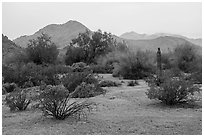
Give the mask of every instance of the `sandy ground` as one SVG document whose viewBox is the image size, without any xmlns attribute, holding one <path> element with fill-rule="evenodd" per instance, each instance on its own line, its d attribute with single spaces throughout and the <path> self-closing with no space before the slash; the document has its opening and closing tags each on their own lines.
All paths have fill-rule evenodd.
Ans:
<svg viewBox="0 0 204 137">
<path fill-rule="evenodd" d="M 68 118 L 62 121 L 49 118 L 43 117 L 40 111 L 33 111 L 28 109 L 27 111 L 11 113 L 6 106 L 2 106 L 2 135 L 8 134 L 12 135 L 25 134 L 29 135 L 40 134 L 50 134 L 54 135 L 65 134 L 65 135 L 72 134 L 77 134 L 84 135 L 88 134 L 119 135 L 128 135 L 132 134 L 137 135 L 141 134 L 156 135 L 169 135 L 167 134 L 190 135 L 194 134 L 201 135 L 202 133 L 202 103 L 201 99 L 195 103 L 190 104 L 186 104 L 174 106 L 169 107 L 162 104 L 159 101 L 149 100 L 145 94 L 148 88 L 146 84 L 143 80 L 139 80 L 139 85 L 134 87 L 126 87 L 128 80 L 124 80 L 122 86 L 118 87 L 107 87 L 107 93 L 96 97 L 90 98 L 90 101 L 97 103 L 97 107 L 93 111 L 88 114 L 87 119 L 83 119 L 77 122 L 74 118 Z M 102 78 L 109 80 L 120 81 L 120 80 L 111 76 L 112 75 L 105 74 Z M 202 95 L 196 95 L 199 97 Z"/>
</svg>

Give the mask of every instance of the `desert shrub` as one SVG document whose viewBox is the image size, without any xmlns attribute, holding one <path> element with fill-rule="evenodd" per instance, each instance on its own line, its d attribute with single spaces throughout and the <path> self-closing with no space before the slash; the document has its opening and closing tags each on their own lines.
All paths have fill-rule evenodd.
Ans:
<svg viewBox="0 0 204 137">
<path fill-rule="evenodd" d="M 7 93 L 6 89 L 2 86 L 2 95 L 6 94 Z"/>
<path fill-rule="evenodd" d="M 95 78 L 93 74 L 88 71 L 84 71 L 86 72 L 76 72 L 65 74 L 67 75 L 63 77 L 62 80 L 63 85 L 71 92 L 73 92 L 77 86 L 81 84 L 83 82 L 89 83 L 90 84 L 94 83 L 98 83 L 97 79 Z"/>
<path fill-rule="evenodd" d="M 202 59 L 200 55 L 200 58 L 197 52 L 196 53 L 196 48 L 193 47 L 193 46 L 186 44 L 185 45 L 181 45 L 176 48 L 174 52 L 175 60 L 175 62 L 179 69 L 186 73 L 189 73 L 196 70 L 197 65 L 202 64 Z"/>
<path fill-rule="evenodd" d="M 76 98 L 87 98 L 92 97 L 105 93 L 103 89 L 98 85 L 94 84 L 87 84 L 86 82 L 82 82 L 79 86 L 78 85 L 74 91 L 73 93 L 72 91 L 71 97 Z"/>
<path fill-rule="evenodd" d="M 171 75 L 167 74 L 165 76 L 165 73 L 160 84 L 157 83 L 157 78 L 155 78 L 153 77 L 148 80 L 147 81 L 150 88 L 146 93 L 147 97 L 151 99 L 157 99 L 164 103 L 168 105 L 173 105 L 178 103 L 185 102 L 188 100 L 188 96 L 191 94 L 192 96 L 194 93 L 195 92 L 199 92 L 200 90 L 198 86 L 194 84 L 191 80 L 187 80 L 185 76 L 182 75 L 175 77 Z"/>
<path fill-rule="evenodd" d="M 140 84 L 135 80 L 133 81 L 129 81 L 127 85 L 128 86 L 136 86 Z"/>
<path fill-rule="evenodd" d="M 64 77 L 62 78 L 62 82 L 63 84 L 69 91 L 71 93 L 75 92 L 76 90 L 81 92 L 77 92 L 77 94 L 73 94 L 75 95 L 72 97 L 76 97 L 80 98 L 96 96 L 96 95 L 101 94 L 103 93 L 103 89 L 100 87 L 98 83 L 99 83 L 98 80 L 94 74 L 88 71 L 84 71 L 86 72 L 77 72 L 69 73 Z M 85 83 L 87 84 L 82 84 Z"/>
<path fill-rule="evenodd" d="M 92 103 L 88 103 L 87 101 L 76 101 L 70 98 L 69 93 L 69 91 L 64 87 L 60 85 L 56 86 L 47 86 L 47 88 L 41 93 L 40 98 L 41 103 L 42 107 L 41 106 L 42 111 L 45 116 L 51 116 L 55 118 L 60 120 L 64 120 L 65 118 L 73 116 L 77 116 L 79 118 L 85 115 L 85 109 L 90 109 Z"/>
<path fill-rule="evenodd" d="M 64 58 L 66 66 L 67 65 L 71 65 L 78 62 L 85 62 L 85 57 L 86 59 L 84 51 L 82 48 L 79 47 L 69 46 L 68 45 L 66 54 Z"/>
<path fill-rule="evenodd" d="M 43 81 L 48 85 L 50 84 L 52 85 L 56 85 L 60 83 L 60 81 L 58 77 L 56 76 L 59 74 L 65 74 L 69 72 L 72 72 L 72 68 L 67 66 L 61 65 L 53 65 L 47 64 L 41 65 L 37 65 L 34 63 L 30 63 L 26 64 L 14 64 L 7 66 L 9 65 L 3 65 L 2 69 L 2 74 L 4 78 L 4 81 L 10 83 L 14 82 L 15 83 L 20 87 L 25 87 L 38 86 L 42 83 L 40 82 Z"/>
<path fill-rule="evenodd" d="M 102 87 L 117 87 L 121 85 L 121 83 L 119 83 L 112 81 L 108 80 L 104 80 L 104 81 L 99 82 L 99 86 Z"/>
<path fill-rule="evenodd" d="M 12 67 L 8 65 L 2 64 L 2 77 L 4 77 L 4 81 L 6 84 L 6 82 L 10 83 L 15 82 L 16 78 L 15 72 L 16 72 Z"/>
<path fill-rule="evenodd" d="M 14 82 L 15 83 L 20 87 L 24 85 L 26 81 L 31 81 L 34 85 L 37 84 L 38 80 L 37 82 L 36 79 L 40 79 L 41 70 L 40 66 L 36 66 L 34 63 L 30 63 L 26 64 L 23 63 L 19 64 L 6 65 L 2 67 L 2 74 L 4 78 L 4 81 L 10 83 Z M 42 77 L 41 78 L 42 80 Z"/>
<path fill-rule="evenodd" d="M 197 71 L 199 72 L 195 72 L 190 75 L 190 80 L 191 78 L 194 82 L 194 83 L 198 84 L 202 84 L 202 71 Z"/>
<path fill-rule="evenodd" d="M 115 76 L 119 75 L 121 76 L 125 79 L 141 79 L 148 76 L 149 74 L 154 72 L 154 65 L 149 62 L 148 58 L 144 52 L 138 51 L 137 54 L 131 52 L 127 54 L 119 59 L 119 63 L 117 65 L 116 64 L 113 72 Z"/>
<path fill-rule="evenodd" d="M 92 70 L 94 74 L 95 73 L 99 73 L 103 74 L 112 73 L 113 67 L 109 65 L 105 66 L 101 65 L 92 65 L 94 64 L 90 65 L 90 70 Z"/>
<path fill-rule="evenodd" d="M 27 99 L 25 91 L 24 93 L 23 90 L 19 88 L 20 89 L 17 89 L 13 92 L 10 93 L 6 95 L 5 101 L 7 106 L 10 108 L 10 111 L 22 111 L 26 109 L 29 104 L 30 104 L 31 100 Z"/>
<path fill-rule="evenodd" d="M 51 36 L 50 38 L 47 34 L 43 34 L 42 32 L 41 36 L 37 37 L 37 39 L 30 40 L 28 44 L 28 47 L 26 48 L 26 52 L 28 56 L 29 60 L 30 60 L 37 64 L 50 63 L 52 63 L 51 64 L 55 62 L 59 53 L 59 52 L 56 45 L 51 40 Z"/>
<path fill-rule="evenodd" d="M 162 53 L 161 56 L 162 69 L 166 70 L 164 69 L 170 69 L 174 67 L 175 67 L 175 63 L 174 65 L 172 59 L 173 61 L 173 54 L 170 50 L 168 53 Z"/>
<path fill-rule="evenodd" d="M 26 63 L 30 62 L 30 61 L 26 52 L 24 49 L 20 49 L 22 50 L 18 50 L 14 52 L 7 54 L 9 55 L 5 58 L 4 63 L 8 65 L 8 64 L 19 63 Z"/>
<path fill-rule="evenodd" d="M 77 62 L 79 63 L 75 63 L 71 66 L 73 70 L 73 72 L 82 72 L 86 69 L 88 69 L 88 65 L 87 67 L 86 63 L 82 62 Z"/>
<path fill-rule="evenodd" d="M 115 50 L 113 51 L 108 53 L 108 54 L 100 56 L 97 60 L 97 65 L 93 66 L 93 68 L 94 72 L 99 73 L 113 73 L 114 65 L 118 63 L 119 63 L 120 58 L 124 56 L 126 56 L 127 51 L 126 50 L 122 52 L 122 51 Z"/>
<path fill-rule="evenodd" d="M 9 93 L 14 91 L 18 86 L 14 83 L 5 83 L 2 85 L 5 90 L 6 93 Z"/>
<path fill-rule="evenodd" d="M 22 87 L 22 88 L 26 88 L 33 87 L 35 85 L 30 81 L 28 81 L 24 83 Z"/>
<path fill-rule="evenodd" d="M 189 69 L 191 74 L 191 79 L 193 79 L 195 83 L 197 83 L 201 84 L 202 82 L 202 56 L 201 55 L 197 55 L 196 58 L 191 64 Z"/>
<path fill-rule="evenodd" d="M 119 63 L 115 63 L 117 64 L 114 64 L 114 67 L 112 75 L 114 77 L 120 77 L 121 76 L 120 73 L 120 67 Z"/>
</svg>

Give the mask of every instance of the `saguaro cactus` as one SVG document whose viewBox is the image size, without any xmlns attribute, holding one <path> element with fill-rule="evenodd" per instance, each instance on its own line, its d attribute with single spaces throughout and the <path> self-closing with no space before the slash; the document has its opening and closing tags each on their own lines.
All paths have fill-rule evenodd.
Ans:
<svg viewBox="0 0 204 137">
<path fill-rule="evenodd" d="M 161 81 L 162 70 L 161 61 L 161 53 L 160 48 L 158 48 L 157 55 L 157 76 L 159 84 Z"/>
</svg>

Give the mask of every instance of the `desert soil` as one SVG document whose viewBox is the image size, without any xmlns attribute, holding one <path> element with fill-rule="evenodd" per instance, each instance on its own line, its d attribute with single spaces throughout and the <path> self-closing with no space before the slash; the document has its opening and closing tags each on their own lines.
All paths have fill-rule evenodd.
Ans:
<svg viewBox="0 0 204 137">
<path fill-rule="evenodd" d="M 77 134 L 84 135 L 88 134 L 107 135 L 128 135 L 132 134 L 137 135 L 141 134 L 156 135 L 166 135 L 170 134 L 185 135 L 190 135 L 194 134 L 201 135 L 202 133 L 202 103 L 201 94 L 197 95 L 198 101 L 194 103 L 190 104 L 186 104 L 168 107 L 158 101 L 148 99 L 145 93 L 148 88 L 147 84 L 142 80 L 138 80 L 139 85 L 132 87 L 128 87 L 127 84 L 128 80 L 120 80 L 116 78 L 114 78 L 109 74 L 103 74 L 103 79 L 121 82 L 122 81 L 122 86 L 116 87 L 106 87 L 107 93 L 104 95 L 97 96 L 89 99 L 97 104 L 97 107 L 87 115 L 87 118 L 79 121 L 73 118 L 68 118 L 62 121 L 51 118 L 43 117 L 40 111 L 27 110 L 22 112 L 10 112 L 8 107 L 2 105 L 2 134 L 16 135 L 21 134 L 32 135 L 36 134 L 59 135 Z"/>
</svg>

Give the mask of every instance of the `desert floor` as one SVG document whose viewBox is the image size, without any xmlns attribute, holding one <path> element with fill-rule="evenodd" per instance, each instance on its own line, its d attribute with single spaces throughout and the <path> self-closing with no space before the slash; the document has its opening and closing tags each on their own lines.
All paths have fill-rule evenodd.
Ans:
<svg viewBox="0 0 204 137">
<path fill-rule="evenodd" d="M 51 118 L 43 117 L 41 111 L 28 110 L 20 112 L 10 112 L 8 107 L 2 105 L 2 134 L 4 135 L 8 134 L 13 135 L 24 134 L 31 135 L 38 134 L 59 135 L 77 134 L 84 135 L 88 134 L 107 135 L 126 135 L 133 134 L 137 135 L 142 134 L 154 135 L 169 134 L 189 135 L 194 134 L 202 135 L 202 104 L 201 93 L 197 95 L 198 101 L 190 104 L 185 104 L 173 106 L 167 106 L 162 104 L 158 101 L 148 99 L 145 93 L 148 88 L 147 84 L 142 80 L 138 80 L 139 85 L 134 87 L 128 87 L 127 84 L 128 80 L 119 80 L 118 78 L 114 78 L 109 74 L 103 74 L 103 79 L 115 81 L 123 81 L 122 86 L 116 87 L 106 87 L 107 93 L 104 95 L 97 96 L 89 99 L 97 104 L 96 108 L 88 114 L 86 119 L 78 121 L 73 118 L 68 118 L 62 121 Z"/>
</svg>

